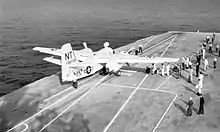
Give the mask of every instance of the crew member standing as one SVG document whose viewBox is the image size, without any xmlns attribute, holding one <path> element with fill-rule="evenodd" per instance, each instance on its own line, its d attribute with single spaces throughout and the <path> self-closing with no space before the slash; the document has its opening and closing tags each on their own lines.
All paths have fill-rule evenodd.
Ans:
<svg viewBox="0 0 220 132">
<path fill-rule="evenodd" d="M 202 85 L 202 81 L 199 77 L 198 82 L 198 83 L 195 87 L 197 90 L 197 94 L 199 97 L 202 93 L 203 83 Z"/>
<path fill-rule="evenodd" d="M 202 46 L 202 48 L 205 48 L 207 44 L 208 43 L 203 43 Z"/>
<path fill-rule="evenodd" d="M 193 69 L 191 68 L 189 68 L 189 82 L 192 83 L 193 79 Z"/>
<path fill-rule="evenodd" d="M 178 79 L 179 80 L 181 76 L 181 64 L 177 64 L 177 67 Z"/>
<path fill-rule="evenodd" d="M 217 58 L 215 57 L 214 56 L 213 63 L 214 68 L 216 68 Z"/>
<path fill-rule="evenodd" d="M 138 55 L 138 51 L 139 50 L 135 49 L 135 55 Z"/>
<path fill-rule="evenodd" d="M 210 43 L 209 46 L 209 53 L 212 54 L 212 43 Z"/>
<path fill-rule="evenodd" d="M 166 73 L 168 77 L 169 75 L 170 67 L 169 62 L 166 67 Z"/>
<path fill-rule="evenodd" d="M 197 61 L 200 66 L 201 59 L 201 57 L 200 53 L 197 53 Z"/>
<path fill-rule="evenodd" d="M 205 49 L 203 47 L 202 52 L 202 59 L 205 59 Z"/>
<path fill-rule="evenodd" d="M 153 63 L 152 66 L 153 66 L 152 73 L 153 75 L 156 74 L 157 70 L 156 72 L 157 69 L 155 63 Z"/>
<path fill-rule="evenodd" d="M 196 77 L 200 76 L 199 75 L 199 66 L 200 66 L 198 62 L 196 64 Z"/>
<path fill-rule="evenodd" d="M 185 62 L 186 68 L 187 70 L 189 67 L 189 57 L 187 57 Z"/>
<path fill-rule="evenodd" d="M 177 79 L 178 81 L 180 77 L 180 70 L 178 65 L 176 64 L 173 69 L 174 73 L 175 71 L 175 75 Z"/>
<path fill-rule="evenodd" d="M 215 31 L 212 35 L 212 36 L 214 39 L 215 41 Z"/>
<path fill-rule="evenodd" d="M 190 116 L 192 115 L 192 111 L 193 103 L 192 97 L 190 97 L 189 102 L 187 104 L 188 106 L 187 111 L 187 115 Z"/>
<path fill-rule="evenodd" d="M 201 82 L 200 81 L 199 85 L 203 86 L 203 82 L 204 74 L 203 76 L 202 72 L 200 72 L 199 79 Z"/>
<path fill-rule="evenodd" d="M 185 59 L 186 58 L 182 57 L 182 70 L 185 70 L 185 65 L 186 61 L 185 63 Z"/>
<path fill-rule="evenodd" d="M 213 45 L 214 41 L 214 36 L 212 36 L 211 42 Z"/>
<path fill-rule="evenodd" d="M 139 53 L 141 53 L 142 55 L 143 51 L 143 45 L 141 43 L 139 46 Z"/>
<path fill-rule="evenodd" d="M 213 38 L 213 43 L 214 41 L 216 36 L 214 31 L 212 38 Z"/>
<path fill-rule="evenodd" d="M 199 113 L 197 114 L 204 114 L 204 103 L 205 103 L 204 99 L 202 95 L 200 95 L 200 100 L 199 109 Z"/>
<path fill-rule="evenodd" d="M 198 89 L 202 87 L 199 85 L 200 81 L 200 79 L 198 79 L 198 81 L 195 87 L 195 89 L 197 92 L 198 97 L 200 94 L 200 90 Z"/>
<path fill-rule="evenodd" d="M 205 58 L 204 63 L 204 71 L 206 71 L 208 66 L 208 62 L 207 58 Z"/>
<path fill-rule="evenodd" d="M 219 50 L 219 46 L 220 45 L 216 44 L 216 52 L 220 51 Z"/>
<path fill-rule="evenodd" d="M 190 69 L 191 67 L 192 69 L 192 63 L 190 59 L 188 63 Z"/>
<path fill-rule="evenodd" d="M 164 76 L 164 73 L 165 67 L 163 63 L 161 65 L 161 75 Z"/>
<path fill-rule="evenodd" d="M 219 58 L 220 56 L 220 50 L 218 51 L 219 53 Z"/>
<path fill-rule="evenodd" d="M 210 38 L 207 34 L 206 41 L 207 45 L 208 44 L 210 40 Z"/>
<path fill-rule="evenodd" d="M 199 62 L 199 53 L 200 52 L 196 53 L 196 61 Z"/>
</svg>

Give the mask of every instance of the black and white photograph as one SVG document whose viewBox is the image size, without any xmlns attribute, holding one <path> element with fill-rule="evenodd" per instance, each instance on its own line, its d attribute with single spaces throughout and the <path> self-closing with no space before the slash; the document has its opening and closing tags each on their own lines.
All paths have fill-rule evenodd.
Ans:
<svg viewBox="0 0 220 132">
<path fill-rule="evenodd" d="M 0 0 L 0 132 L 220 132 L 220 7 L 220 0 Z"/>
</svg>

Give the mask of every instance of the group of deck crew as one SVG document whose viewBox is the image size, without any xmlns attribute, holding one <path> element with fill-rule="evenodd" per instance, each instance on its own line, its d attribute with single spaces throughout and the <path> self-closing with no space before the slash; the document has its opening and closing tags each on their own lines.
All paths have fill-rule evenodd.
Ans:
<svg viewBox="0 0 220 132">
<path fill-rule="evenodd" d="M 202 72 L 200 72 L 201 59 L 202 61 L 203 59 L 203 68 L 202 68 L 204 72 L 207 71 L 209 66 L 210 66 L 209 62 L 207 58 L 206 51 L 206 45 L 209 45 L 208 49 L 207 49 L 209 54 L 213 56 L 213 68 L 216 69 L 216 65 L 217 61 L 216 55 L 214 55 L 213 50 L 213 43 L 216 47 L 215 53 L 216 51 L 217 55 L 218 53 L 220 58 L 220 53 L 219 46 L 218 44 L 214 43 L 216 36 L 214 32 L 210 41 L 210 37 L 207 35 L 205 40 L 206 42 L 202 44 L 200 49 L 199 50 L 196 54 L 196 77 L 198 77 L 198 82 L 195 87 L 195 88 L 197 91 L 197 95 L 201 97 L 200 98 L 199 110 L 198 114 L 204 114 L 204 106 L 205 100 L 204 100 L 202 92 L 203 90 L 204 76 Z M 190 116 L 192 115 L 193 102 L 193 98 L 191 96 L 187 104 L 188 106 L 187 111 L 187 115 Z M 193 72 L 192 68 L 190 68 L 189 73 L 189 82 L 192 83 L 193 81 L 193 77 L 192 72 Z M 183 59 L 182 60 L 182 64 L 188 62 Z"/>
<path fill-rule="evenodd" d="M 200 97 L 199 110 L 198 114 L 204 114 L 204 103 L 205 103 L 202 92 L 203 90 L 204 77 L 204 73 L 200 71 L 200 67 L 202 63 L 203 65 L 203 67 L 202 68 L 204 72 L 208 70 L 208 68 L 210 65 L 208 59 L 207 60 L 206 49 L 207 45 L 209 45 L 209 47 L 207 49 L 209 54 L 213 55 L 213 45 L 216 37 L 214 32 L 211 40 L 209 36 L 206 37 L 205 42 L 206 43 L 203 43 L 197 53 L 191 56 L 183 57 L 182 58 L 181 62 L 173 66 L 173 73 L 175 73 L 176 74 L 171 74 L 176 76 L 179 81 L 179 78 L 183 76 L 181 72 L 182 71 L 187 70 L 188 72 L 188 81 L 189 83 L 193 83 L 193 68 L 192 57 L 195 55 L 196 57 L 195 69 L 196 73 L 196 77 L 198 77 L 198 80 L 195 86 L 195 89 L 198 96 Z M 170 65 L 171 64 L 167 63 L 166 67 L 164 63 L 162 63 L 160 68 L 161 76 L 165 76 L 165 73 L 168 77 L 170 74 Z M 187 115 L 190 116 L 192 115 L 193 98 L 191 96 L 187 104 L 188 106 L 187 111 Z M 151 73 L 154 74 L 152 75 L 160 73 L 157 71 L 159 71 L 155 64 L 152 64 Z M 136 51 L 135 49 L 135 55 L 139 55 L 138 54 L 143 52 L 142 45 L 139 45 L 139 47 Z M 220 58 L 220 52 L 219 45 L 217 44 L 215 44 L 216 48 L 215 51 L 218 55 Z M 217 59 L 215 55 L 213 58 L 213 68 L 215 69 L 216 67 Z"/>
</svg>

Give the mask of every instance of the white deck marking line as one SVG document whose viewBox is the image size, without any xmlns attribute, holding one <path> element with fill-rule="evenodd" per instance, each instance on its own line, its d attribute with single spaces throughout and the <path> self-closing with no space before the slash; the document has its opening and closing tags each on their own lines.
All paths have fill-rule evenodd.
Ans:
<svg viewBox="0 0 220 132">
<path fill-rule="evenodd" d="M 64 97 L 53 103 L 42 110 L 36 113 L 32 116 L 21 122 L 12 128 L 7 131 L 8 132 L 12 131 L 14 129 L 19 126 L 23 124 L 25 124 L 25 122 L 27 122 L 41 113 L 50 108 L 58 103 L 62 101 L 68 97 L 73 94 L 80 89 L 77 89 L 77 90 L 70 93 Z M 82 85 L 81 89 L 89 85 L 90 84 L 87 84 L 83 86 Z"/>
<path fill-rule="evenodd" d="M 143 47 L 144 47 L 156 38 L 155 37 L 157 37 L 157 34 L 156 36 L 152 36 L 154 37 L 151 36 L 152 37 L 148 42 L 143 45 Z"/>
<path fill-rule="evenodd" d="M 69 87 L 66 89 L 48 98 L 43 101 L 46 102 L 55 97 L 73 88 L 71 87 L 73 86 Z M 143 47 L 150 43 L 155 37 L 157 37 L 157 35 L 155 36 L 151 36 L 151 38 Z M 78 84 L 81 84 L 93 78 L 95 76 L 92 76 L 92 77 L 86 80 L 84 80 Z M 135 70 L 134 72 L 136 72 Z M 122 69 L 122 71 L 123 71 L 123 70 Z M 132 72 L 132 71 L 131 70 L 131 72 Z"/>
<path fill-rule="evenodd" d="M 172 101 L 165 112 L 160 120 L 156 126 L 153 130 L 153 132 L 154 132 L 159 125 L 162 120 L 170 108 L 177 97 L 177 94 L 173 92 L 161 90 L 157 90 L 169 79 L 170 75 L 166 80 L 163 81 L 160 85 L 156 87 L 156 89 L 140 88 L 129 86 L 123 85 L 117 85 L 113 84 L 103 83 L 101 84 L 107 85 L 118 86 L 130 88 L 135 89 L 134 91 L 136 92 L 138 90 L 144 90 L 148 91 L 147 90 L 149 91 L 162 92 L 170 93 L 175 95 L 174 99 Z M 114 121 L 120 113 L 124 107 L 125 107 L 129 100 L 130 100 L 131 96 L 130 95 L 130 99 L 129 97 L 128 99 L 125 103 L 121 108 L 119 111 L 114 117 L 104 130 L 103 132 L 106 132 L 110 126 Z M 145 80 L 144 78 L 142 81 Z M 140 83 L 139 86 L 140 87 Z"/>
<path fill-rule="evenodd" d="M 171 76 L 169 76 L 166 78 L 167 79 L 163 81 L 155 90 L 158 90 L 165 82 L 169 80 Z"/>
<path fill-rule="evenodd" d="M 165 116 L 171 107 L 174 101 L 176 100 L 177 96 L 177 94 L 175 97 L 165 112 L 157 124 L 153 130 L 153 132 L 155 132 L 155 131 L 158 127 Z M 197 53 L 200 49 L 200 48 L 197 50 Z M 189 57 L 191 57 L 195 54 L 193 54 Z"/>
<path fill-rule="evenodd" d="M 55 102 L 49 106 L 40 111 L 32 116 L 21 122 L 12 128 L 7 131 L 8 132 L 12 131 L 12 130 L 21 125 L 23 125 L 27 126 L 25 125 L 29 126 L 24 122 L 27 122 L 36 116 L 48 109 L 54 105 L 60 102 L 72 94 L 76 92 L 75 91 L 72 92 L 66 96 Z M 153 46 L 154 47 L 159 44 L 173 37 L 174 35 L 168 38 Z M 80 88 L 86 87 L 84 86 L 90 85 L 88 84 L 86 85 L 85 85 L 82 87 Z M 150 48 L 149 49 L 145 49 L 143 52 L 146 50 L 149 50 Z M 28 129 L 27 127 L 25 130 Z M 75 90 L 77 91 L 79 89 Z"/>
<path fill-rule="evenodd" d="M 175 39 L 176 39 L 177 35 L 177 33 L 175 36 L 169 44 L 161 55 L 162 57 L 168 49 L 172 44 Z"/>
<path fill-rule="evenodd" d="M 116 114 L 113 118 L 105 128 L 103 132 L 106 132 L 115 120 L 121 112 L 125 107 L 129 101 L 139 88 L 148 76 L 148 74 L 146 75 L 145 76 L 139 84 L 132 93 L 123 105 Z"/>
<path fill-rule="evenodd" d="M 162 90 L 158 90 L 169 78 L 170 77 L 172 76 L 169 76 L 166 80 L 161 83 L 156 89 L 141 88 L 139 88 L 139 90 L 152 91 L 159 92 L 163 92 L 173 94 L 175 95 L 174 99 L 173 99 L 168 107 L 164 113 L 161 118 L 158 122 L 156 126 L 154 127 L 153 132 L 157 129 L 163 119 L 171 107 L 173 103 L 176 99 L 177 98 L 177 94 L 173 92 L 169 91 Z M 105 83 L 101 83 L 105 85 L 110 85 L 114 86 L 123 87 L 134 89 L 135 89 L 135 87 L 123 85 L 118 85 Z"/>
<path fill-rule="evenodd" d="M 66 108 L 57 116 L 42 128 L 39 132 L 43 131 L 45 128 L 51 124 L 64 113 L 70 108 L 73 106 L 82 99 L 96 87 L 98 86 L 96 85 L 99 85 L 102 81 L 108 77 L 109 76 L 106 76 L 104 77 L 91 88 L 85 93 L 72 103 Z"/>
<path fill-rule="evenodd" d="M 120 87 L 129 87 L 136 88 L 136 87 L 124 85 L 112 84 L 106 83 L 102 83 L 100 84 L 113 86 Z"/>
<path fill-rule="evenodd" d="M 176 93 L 170 91 L 160 90 L 153 89 L 145 87 L 140 87 L 139 90 L 153 91 L 157 92 L 161 92 L 170 93 L 176 95 Z M 113 86 L 120 87 L 124 87 L 132 89 L 133 89 L 137 88 L 133 86 L 122 85 L 114 84 L 104 83 L 100 83 L 100 84 Z M 166 80 L 165 79 L 165 81 L 166 81 Z M 163 82 L 162 81 L 162 83 L 163 83 Z"/>
<path fill-rule="evenodd" d="M 132 70 L 126 70 L 120 69 L 120 71 L 124 72 L 128 72 L 135 73 L 138 71 Z"/>
<path fill-rule="evenodd" d="M 55 97 L 71 89 L 73 89 L 73 87 L 71 86 L 66 89 L 48 98 L 43 101 L 44 102 L 46 102 Z M 81 84 L 95 77 L 96 76 L 98 75 L 95 75 L 91 77 L 86 79 L 79 83 L 80 84 Z M 80 89 L 80 88 L 79 87 L 79 89 Z M 76 91 L 76 90 L 75 89 L 75 91 Z"/>
<path fill-rule="evenodd" d="M 120 113 L 125 107 L 127 103 L 128 103 L 131 98 L 136 92 L 144 81 L 148 75 L 148 73 L 141 82 L 135 89 L 123 105 L 116 114 L 110 122 L 106 127 L 103 132 L 106 132 L 112 124 L 116 118 L 117 118 Z M 162 43 L 167 40 L 175 36 L 175 39 L 177 35 L 176 34 L 172 36 L 167 39 L 166 39 L 155 45 L 151 47 L 151 48 L 154 47 L 159 44 Z M 164 83 L 163 81 L 162 85 L 160 85 L 155 89 L 159 89 Z M 174 38 L 169 45 L 175 40 Z M 151 49 L 150 48 L 145 50 L 144 51 Z M 165 80 L 166 81 L 169 79 Z"/>
<path fill-rule="evenodd" d="M 164 40 L 156 44 L 151 47 L 144 50 L 142 51 L 144 52 L 155 47 L 160 44 L 170 39 L 176 35 L 173 35 Z"/>
<path fill-rule="evenodd" d="M 140 87 L 139 90 L 151 91 L 160 92 L 170 93 L 176 95 L 177 95 L 177 94 L 171 91 L 159 90 L 148 88 L 144 87 Z M 131 89 L 135 89 L 137 87 L 123 85 L 118 85 L 106 83 L 101 83 L 99 84 L 108 85 L 120 87 L 123 87 Z M 162 81 L 162 83 L 163 83 L 163 82 Z"/>
<path fill-rule="evenodd" d="M 172 101 L 164 113 L 159 121 L 155 127 L 154 126 L 153 132 L 157 129 L 163 119 L 171 107 L 173 103 L 176 99 L 177 98 L 177 94 L 173 92 L 175 95 L 174 99 Z M 165 51 L 160 55 L 163 56 L 168 49 L 176 38 L 177 37 L 177 33 L 175 36 L 166 48 Z M 164 82 L 168 81 L 170 79 L 171 75 L 169 75 L 169 76 Z M 157 91 L 160 87 L 157 87 L 159 88 L 156 88 Z"/>
<path fill-rule="evenodd" d="M 24 124 L 25 128 L 21 131 L 19 132 L 24 132 L 28 129 L 28 125 L 26 123 L 22 123 L 23 126 Z"/>
<path fill-rule="evenodd" d="M 155 131 L 158 127 L 165 116 L 167 114 L 173 103 L 176 99 L 177 97 L 177 93 L 174 98 L 166 110 L 161 118 L 158 122 L 156 126 L 154 128 L 152 132 L 156 132 Z"/>
</svg>

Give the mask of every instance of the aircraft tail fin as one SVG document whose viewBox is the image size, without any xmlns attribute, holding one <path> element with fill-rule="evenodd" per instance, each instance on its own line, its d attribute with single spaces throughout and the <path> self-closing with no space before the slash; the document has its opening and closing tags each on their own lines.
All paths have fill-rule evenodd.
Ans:
<svg viewBox="0 0 220 132">
<path fill-rule="evenodd" d="M 62 64 L 69 64 L 74 62 L 77 61 L 76 56 L 73 50 L 72 49 L 71 44 L 69 43 L 66 44 L 61 47 L 61 50 L 63 54 L 61 58 L 62 62 Z"/>
<path fill-rule="evenodd" d="M 62 65 L 61 67 L 62 73 L 62 81 L 65 82 L 63 81 L 67 81 L 74 80 L 69 77 L 71 77 L 70 68 L 70 64 L 71 64 L 77 61 L 76 55 L 75 55 L 74 51 L 73 51 L 70 43 L 66 43 L 68 44 L 64 44 L 61 48 L 62 53 L 63 53 L 61 57 L 61 61 Z"/>
</svg>

